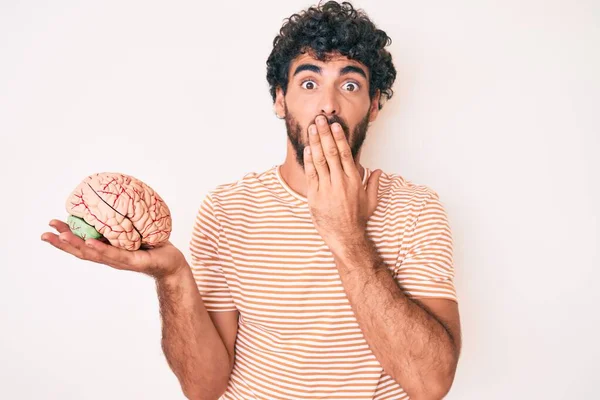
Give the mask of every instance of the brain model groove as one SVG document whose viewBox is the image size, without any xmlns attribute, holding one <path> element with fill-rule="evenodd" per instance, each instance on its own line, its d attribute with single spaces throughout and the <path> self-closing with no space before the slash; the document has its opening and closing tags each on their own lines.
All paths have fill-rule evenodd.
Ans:
<svg viewBox="0 0 600 400">
<path fill-rule="evenodd" d="M 120 173 L 103 172 L 90 175 L 79 184 L 70 195 L 66 202 L 66 208 L 69 215 L 67 222 L 72 232 L 83 239 L 93 238 L 107 242 L 113 246 L 131 251 L 135 250 L 152 248 L 168 240 L 172 227 L 171 215 L 168 207 L 161 197 L 150 187 L 141 181 L 131 176 Z"/>
</svg>

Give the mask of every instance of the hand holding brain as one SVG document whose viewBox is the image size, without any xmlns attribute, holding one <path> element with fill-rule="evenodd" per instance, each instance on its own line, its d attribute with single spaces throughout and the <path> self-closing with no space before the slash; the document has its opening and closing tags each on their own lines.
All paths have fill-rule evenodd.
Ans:
<svg viewBox="0 0 600 400">
<path fill-rule="evenodd" d="M 66 209 L 70 215 L 67 220 L 70 230 L 76 235 L 83 239 L 93 238 L 109 242 L 113 246 L 128 250 L 135 250 L 154 247 L 168 240 L 171 232 L 172 221 L 169 209 L 161 197 L 150 187 L 136 178 L 120 173 L 105 172 L 91 175 L 86 178 L 75 188 L 66 201 Z"/>
</svg>

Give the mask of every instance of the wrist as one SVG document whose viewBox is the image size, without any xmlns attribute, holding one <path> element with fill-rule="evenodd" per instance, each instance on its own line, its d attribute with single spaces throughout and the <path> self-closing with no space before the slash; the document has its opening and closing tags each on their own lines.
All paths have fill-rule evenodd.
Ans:
<svg viewBox="0 0 600 400">
<path fill-rule="evenodd" d="M 365 253 L 369 244 L 369 239 L 366 230 L 356 230 L 339 239 L 338 245 L 331 249 L 335 257 L 343 261 L 354 260 Z"/>
<path fill-rule="evenodd" d="M 177 284 L 182 281 L 191 274 L 191 270 L 189 266 L 185 260 L 179 264 L 174 270 L 167 273 L 163 275 L 155 277 L 157 283 L 170 285 Z"/>
</svg>

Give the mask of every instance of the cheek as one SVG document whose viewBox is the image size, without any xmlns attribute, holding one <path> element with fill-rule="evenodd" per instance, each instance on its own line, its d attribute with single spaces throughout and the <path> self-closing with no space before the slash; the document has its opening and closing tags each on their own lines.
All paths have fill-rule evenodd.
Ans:
<svg viewBox="0 0 600 400">
<path fill-rule="evenodd" d="M 299 109 L 295 108 L 294 109 L 290 106 L 288 109 L 288 113 L 289 117 L 293 120 L 294 125 L 300 128 L 302 135 L 304 136 L 308 134 L 308 126 L 312 123 L 314 123 L 314 118 L 311 122 L 311 116 Z"/>
<path fill-rule="evenodd" d="M 352 129 L 363 122 L 365 118 L 368 118 L 370 110 L 370 103 L 365 104 L 367 105 L 362 105 L 362 103 L 360 107 L 357 107 L 355 113 L 353 113 Z"/>
</svg>

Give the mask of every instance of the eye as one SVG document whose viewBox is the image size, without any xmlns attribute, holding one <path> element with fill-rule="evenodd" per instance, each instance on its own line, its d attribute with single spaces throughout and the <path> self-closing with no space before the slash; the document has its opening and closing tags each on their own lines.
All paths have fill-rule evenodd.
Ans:
<svg viewBox="0 0 600 400">
<path fill-rule="evenodd" d="M 360 86 L 357 83 L 353 82 L 348 82 L 343 86 L 349 91 L 356 91 L 358 90 Z M 351 86 L 348 86 L 349 85 Z"/>
<path fill-rule="evenodd" d="M 316 88 L 316 84 L 314 81 L 310 80 L 306 80 L 301 83 L 301 87 L 305 89 L 311 90 L 315 88 Z"/>
</svg>

